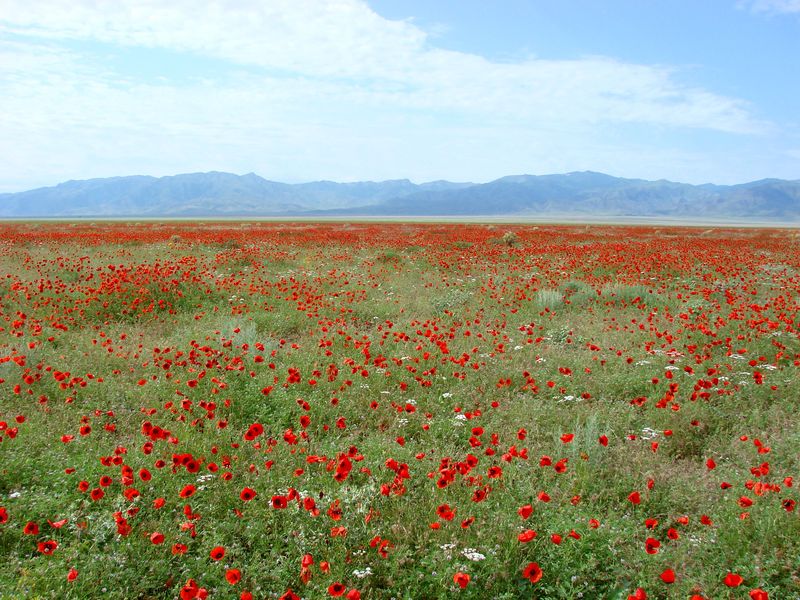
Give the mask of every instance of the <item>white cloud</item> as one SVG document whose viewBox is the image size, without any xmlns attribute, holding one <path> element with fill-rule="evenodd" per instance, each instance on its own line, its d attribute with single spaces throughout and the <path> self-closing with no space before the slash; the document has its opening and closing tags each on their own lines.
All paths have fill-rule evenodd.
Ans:
<svg viewBox="0 0 800 600">
<path fill-rule="evenodd" d="M 190 0 L 162 0 L 120 1 L 101 3 L 90 0 L 43 0 L 33 3 L 17 0 L 1 0 L 0 19 L 8 31 L 59 39 L 88 39 L 131 46 L 166 48 L 222 58 L 241 64 L 293 71 L 319 76 L 385 76 L 387 67 L 396 75 L 401 71 L 414 69 L 414 58 L 423 50 L 426 34 L 409 23 L 383 19 L 358 0 L 270 0 L 238 0 L 200 3 Z"/>
<path fill-rule="evenodd" d="M 740 4 L 745 7 L 749 6 L 754 12 L 783 13 L 800 13 L 800 0 L 746 0 Z"/>
<path fill-rule="evenodd" d="M 740 101 L 679 85 L 668 69 L 592 57 L 576 60 L 531 60 L 515 63 L 493 63 L 477 55 L 438 49 L 427 44 L 425 32 L 408 22 L 384 20 L 360 0 L 327 1 L 293 0 L 215 2 L 202 9 L 194 1 L 178 0 L 165 5 L 160 1 L 118 2 L 107 4 L 99 11 L 95 2 L 75 0 L 70 2 L 3 0 L 0 21 L 9 31 L 53 39 L 96 40 L 116 44 L 162 48 L 199 54 L 323 81 L 338 82 L 348 94 L 361 101 L 400 103 L 413 108 L 502 112 L 514 117 L 543 115 L 568 120 L 630 120 L 749 133 L 760 128 Z"/>
<path fill-rule="evenodd" d="M 766 132 L 770 126 L 755 118 L 746 102 L 679 83 L 679 74 L 665 66 L 633 64 L 603 57 L 562 60 L 528 59 L 513 63 L 496 63 L 477 55 L 438 49 L 424 31 L 410 22 L 383 19 L 360 0 L 240 0 L 202 5 L 185 0 L 100 3 L 92 0 L 0 0 L 0 30 L 10 34 L 0 45 L 0 154 L 15 157 L 0 168 L 0 179 L 8 189 L 44 170 L 57 179 L 87 173 L 107 175 L 136 171 L 157 174 L 206 169 L 250 170 L 284 179 L 392 177 L 414 173 L 416 178 L 453 176 L 478 180 L 552 164 L 552 170 L 570 170 L 570 165 L 589 163 L 588 148 L 605 146 L 598 141 L 614 126 L 630 124 L 748 134 Z M 85 44 L 75 46 L 76 40 L 135 48 L 152 48 L 226 61 L 228 72 L 186 82 L 168 77 L 160 82 L 114 70 Z M 562 148 L 563 161 L 551 157 L 553 147 Z M 498 172 L 500 157 L 507 157 L 507 170 Z"/>
</svg>

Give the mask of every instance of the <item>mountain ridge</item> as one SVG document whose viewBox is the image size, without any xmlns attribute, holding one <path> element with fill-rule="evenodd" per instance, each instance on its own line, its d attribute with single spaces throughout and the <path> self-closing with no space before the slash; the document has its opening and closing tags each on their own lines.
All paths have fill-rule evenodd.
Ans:
<svg viewBox="0 0 800 600">
<path fill-rule="evenodd" d="M 545 216 L 550 215 L 749 219 L 800 221 L 800 180 L 766 179 L 732 185 L 703 184 L 695 185 L 661 179 L 656 181 L 617 177 L 599 172 L 585 171 L 544 175 L 509 175 L 484 183 L 454 182 L 439 180 L 416 184 L 407 179 L 379 181 L 338 182 L 324 180 L 293 184 L 270 181 L 254 173 L 239 175 L 217 171 L 155 177 L 139 175 L 64 181 L 54 186 L 0 195 L 0 218 L 83 217 L 219 217 L 336 216 Z"/>
</svg>

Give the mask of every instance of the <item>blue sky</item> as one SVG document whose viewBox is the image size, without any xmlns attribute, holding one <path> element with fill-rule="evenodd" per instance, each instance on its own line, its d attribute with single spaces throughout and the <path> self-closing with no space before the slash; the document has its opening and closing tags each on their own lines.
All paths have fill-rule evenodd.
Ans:
<svg viewBox="0 0 800 600">
<path fill-rule="evenodd" d="M 277 181 L 410 179 L 419 182 L 436 179 L 483 182 L 509 174 L 541 174 L 593 169 L 620 176 L 702 183 L 736 183 L 768 177 L 800 178 L 800 0 L 721 0 L 653 2 L 638 0 L 497 0 L 341 0 L 117 1 L 103 5 L 92 0 L 0 0 L 0 177 L 0 191 L 16 191 L 76 179 L 136 174 L 162 175 L 209 170 L 252 172 Z"/>
</svg>

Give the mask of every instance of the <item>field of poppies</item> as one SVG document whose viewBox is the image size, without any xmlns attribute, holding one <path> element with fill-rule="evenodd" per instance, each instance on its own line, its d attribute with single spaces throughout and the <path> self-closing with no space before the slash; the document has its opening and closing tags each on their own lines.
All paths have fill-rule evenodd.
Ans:
<svg viewBox="0 0 800 600">
<path fill-rule="evenodd" d="M 0 598 L 521 598 L 719 598 L 800 599 L 800 387 L 800 238 L 793 231 L 593 226 L 503 226 L 441 224 L 174 223 L 0 223 Z"/>
</svg>

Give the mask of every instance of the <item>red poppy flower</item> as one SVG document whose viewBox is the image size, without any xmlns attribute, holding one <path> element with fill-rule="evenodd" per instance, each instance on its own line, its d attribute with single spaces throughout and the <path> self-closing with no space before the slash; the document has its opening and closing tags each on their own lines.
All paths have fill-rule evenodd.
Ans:
<svg viewBox="0 0 800 600">
<path fill-rule="evenodd" d="M 40 553 L 47 555 L 52 555 L 54 551 L 58 548 L 58 543 L 53 540 L 49 540 L 42 542 L 38 543 L 37 548 Z"/>
<path fill-rule="evenodd" d="M 193 579 L 189 579 L 180 590 L 180 596 L 181 600 L 192 600 L 197 597 L 200 588 L 197 583 Z"/>
<path fill-rule="evenodd" d="M 473 493 L 471 500 L 476 503 L 479 503 L 486 499 L 491 488 L 484 486 L 486 487 L 476 489 Z M 445 487 L 447 484 L 440 486 L 440 482 L 442 482 L 442 479 L 436 482 L 438 487 Z"/>
<path fill-rule="evenodd" d="M 171 551 L 173 555 L 181 555 L 185 554 L 188 550 L 188 546 L 184 544 L 179 543 L 175 543 L 172 547 Z"/>
<path fill-rule="evenodd" d="M 336 471 L 334 475 L 334 479 L 338 482 L 342 482 L 346 480 L 350 473 L 352 469 L 352 462 L 345 456 L 341 456 L 336 467 Z"/>
<path fill-rule="evenodd" d="M 246 487 L 241 491 L 240 495 L 240 499 L 246 502 L 251 500 L 255 498 L 257 494 L 257 492 L 251 488 Z"/>
<path fill-rule="evenodd" d="M 26 535 L 37 535 L 39 532 L 39 527 L 37 523 L 32 521 L 25 524 L 22 532 Z"/>
<path fill-rule="evenodd" d="M 241 579 L 241 572 L 237 569 L 228 569 L 225 575 L 226 579 L 230 585 L 236 585 Z"/>
<path fill-rule="evenodd" d="M 329 586 L 327 590 L 329 595 L 333 597 L 338 597 L 344 595 L 346 588 L 341 582 L 335 582 Z"/>
<path fill-rule="evenodd" d="M 464 573 L 460 572 L 454 573 L 453 579 L 454 583 L 462 589 L 466 588 L 469 583 L 471 578 L 469 574 Z"/>
<path fill-rule="evenodd" d="M 525 519 L 529 518 L 533 511 L 533 507 L 529 504 L 526 504 L 518 509 L 518 513 L 521 518 Z"/>
<path fill-rule="evenodd" d="M 532 583 L 536 583 L 543 577 L 543 572 L 537 562 L 531 562 L 524 568 L 522 574 L 524 578 L 529 580 Z"/>
<path fill-rule="evenodd" d="M 674 583 L 675 579 L 675 572 L 671 569 L 667 569 L 662 572 L 660 576 L 661 580 L 665 583 L 670 584 Z"/>
<path fill-rule="evenodd" d="M 628 499 L 632 504 L 637 505 L 641 503 L 641 497 L 639 492 L 637 491 L 633 491 L 635 492 L 631 492 L 628 496 Z"/>
<path fill-rule="evenodd" d="M 224 547 L 220 546 L 215 546 L 210 552 L 210 556 L 212 560 L 217 561 L 221 560 L 225 555 L 225 551 Z"/>
<path fill-rule="evenodd" d="M 750 591 L 749 594 L 751 600 L 770 600 L 767 592 L 759 588 L 757 588 Z"/>
<path fill-rule="evenodd" d="M 72 582 L 76 580 L 79 574 L 79 573 L 74 567 L 72 568 L 71 568 L 67 574 L 67 580 L 68 582 Z"/>
<path fill-rule="evenodd" d="M 187 498 L 192 496 L 196 492 L 196 488 L 193 484 L 188 484 L 180 491 L 179 495 L 183 498 Z"/>
<path fill-rule="evenodd" d="M 162 533 L 158 532 L 154 532 L 150 535 L 150 539 L 151 543 L 157 545 L 163 543 L 165 539 L 165 537 Z"/>
<path fill-rule="evenodd" d="M 726 586 L 731 588 L 740 586 L 744 580 L 742 576 L 736 573 L 729 572 L 724 578 L 723 582 Z"/>
<path fill-rule="evenodd" d="M 538 534 L 533 530 L 529 529 L 522 532 L 518 535 L 518 540 L 523 543 L 527 543 L 533 540 Z"/>
<path fill-rule="evenodd" d="M 645 540 L 645 549 L 648 554 L 654 554 L 658 553 L 658 550 L 661 544 L 659 540 L 649 537 Z"/>
<path fill-rule="evenodd" d="M 254 423 L 249 427 L 247 431 L 244 435 L 244 440 L 251 441 L 263 433 L 264 429 L 262 425 L 258 423 Z"/>
<path fill-rule="evenodd" d="M 455 517 L 455 513 L 448 504 L 444 504 L 437 507 L 436 512 L 439 517 L 447 521 L 451 521 Z"/>
</svg>

